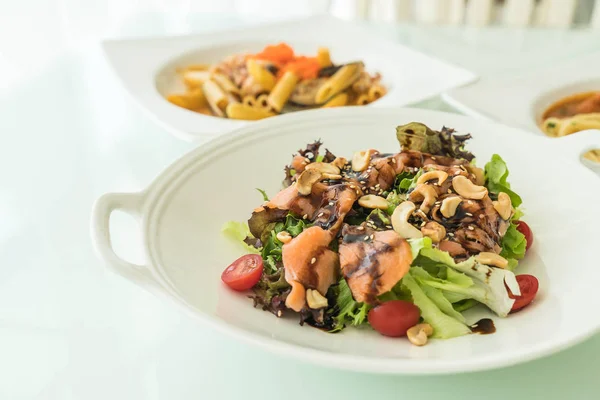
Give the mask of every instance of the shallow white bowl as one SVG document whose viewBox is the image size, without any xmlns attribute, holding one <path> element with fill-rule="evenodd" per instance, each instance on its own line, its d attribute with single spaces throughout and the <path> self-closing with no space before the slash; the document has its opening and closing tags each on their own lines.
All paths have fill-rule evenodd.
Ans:
<svg viewBox="0 0 600 400">
<path fill-rule="evenodd" d="M 577 343 L 600 329 L 600 298 L 597 294 L 600 267 L 596 250 L 600 223 L 600 179 L 578 162 L 578 154 L 593 145 L 600 146 L 600 136 L 593 131 L 555 140 L 549 140 L 492 122 L 457 115 L 424 110 L 372 108 L 347 108 L 296 113 L 256 123 L 226 135 L 189 153 L 171 166 L 141 193 L 104 194 L 94 206 L 92 232 L 96 250 L 111 269 L 144 288 L 173 300 L 214 328 L 277 353 L 337 368 L 385 373 L 426 374 L 480 370 L 514 364 L 554 352 Z M 438 129 L 445 125 L 474 135 L 469 147 L 476 155 L 481 166 L 494 153 L 499 153 L 508 162 L 512 187 L 523 196 L 527 220 L 535 235 L 535 243 L 522 262 L 519 272 L 536 274 L 542 286 L 536 302 L 521 312 L 504 319 L 494 317 L 498 332 L 487 336 L 471 335 L 450 340 L 435 340 L 423 348 L 412 346 L 407 340 L 386 338 L 369 329 L 348 329 L 338 334 L 328 334 L 307 326 L 299 327 L 297 319 L 278 319 L 269 313 L 253 308 L 249 299 L 224 287 L 219 279 L 221 271 L 241 253 L 239 245 L 226 240 L 219 231 L 227 220 L 245 220 L 262 199 L 254 188 L 264 188 L 271 196 L 280 188 L 283 167 L 294 151 L 319 137 L 336 154 L 348 156 L 357 149 L 374 148 L 388 152 L 397 151 L 399 146 L 395 138 L 395 126 L 418 120 Z M 134 265 L 117 257 L 112 249 L 109 232 L 110 214 L 117 209 L 139 216 L 146 255 L 145 265 Z M 470 322 L 492 314 L 483 308 L 468 313 Z"/>
<path fill-rule="evenodd" d="M 356 25 L 325 16 L 302 19 L 208 34 L 162 38 L 106 41 L 103 45 L 107 56 L 126 89 L 150 116 L 177 137 L 189 141 L 211 138 L 253 122 L 243 121 L 207 116 L 175 106 L 165 99 L 165 95 L 182 90 L 183 86 L 176 74 L 176 68 L 195 63 L 215 63 L 234 53 L 259 51 L 267 44 L 287 42 L 300 54 L 315 54 L 319 46 L 329 47 L 333 61 L 339 63 L 360 60 L 364 61 L 368 72 L 381 72 L 383 82 L 389 89 L 389 93 L 369 106 L 403 105 L 422 100 L 454 87 L 473 81 L 476 77 L 473 73 L 417 52 L 399 44 L 388 41 Z"/>
<path fill-rule="evenodd" d="M 485 78 L 466 86 L 454 88 L 441 95 L 448 103 L 469 115 L 488 118 L 543 135 L 539 125 L 543 112 L 553 103 L 568 95 L 584 92 L 600 90 L 600 74 L 598 66 L 600 62 L 600 53 L 594 53 L 563 63 L 556 64 L 540 70 L 535 69 L 527 70 L 518 75 L 499 78 Z"/>
</svg>

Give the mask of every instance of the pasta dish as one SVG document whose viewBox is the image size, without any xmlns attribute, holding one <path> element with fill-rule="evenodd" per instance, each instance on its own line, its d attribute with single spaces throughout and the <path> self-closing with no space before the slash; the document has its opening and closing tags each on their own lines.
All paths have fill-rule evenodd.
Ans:
<svg viewBox="0 0 600 400">
<path fill-rule="evenodd" d="M 315 57 L 298 56 L 288 44 L 268 45 L 261 52 L 254 54 L 235 54 L 214 65 L 191 65 L 181 68 L 178 72 L 186 88 L 186 93 L 172 94 L 166 98 L 171 103 L 189 110 L 208 115 L 243 120 L 257 120 L 288 112 L 313 108 L 352 105 L 365 105 L 374 101 L 385 95 L 386 89 L 380 82 L 381 78 L 379 74 L 371 75 L 365 71 L 365 65 L 359 61 L 343 64 L 333 64 L 328 48 L 319 48 Z"/>
<path fill-rule="evenodd" d="M 542 117 L 541 129 L 548 135 L 554 137 L 560 137 L 572 134 L 583 130 L 592 129 L 600 129 L 600 92 L 588 92 L 577 94 L 563 98 L 549 107 L 544 113 Z M 585 157 L 593 161 L 600 162 L 600 150 L 591 150 L 585 154 Z"/>
</svg>

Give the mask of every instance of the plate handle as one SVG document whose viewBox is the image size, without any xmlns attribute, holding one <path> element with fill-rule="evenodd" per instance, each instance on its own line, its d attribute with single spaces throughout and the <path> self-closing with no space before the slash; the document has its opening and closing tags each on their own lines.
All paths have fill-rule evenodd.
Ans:
<svg viewBox="0 0 600 400">
<path fill-rule="evenodd" d="M 600 150 L 600 130 L 594 129 L 582 131 L 553 140 L 552 143 L 568 153 L 567 156 L 575 158 L 579 161 L 581 158 L 582 154 L 590 150 L 596 149 Z M 585 161 L 584 164 L 589 167 L 600 173 L 600 164 L 589 161 Z"/>
<path fill-rule="evenodd" d="M 110 217 L 113 211 L 120 210 L 137 217 L 141 214 L 141 207 L 143 203 L 144 197 L 143 193 L 109 193 L 100 197 L 93 206 L 91 226 L 91 233 L 95 249 L 98 254 L 109 266 L 116 273 L 149 289 L 156 289 L 159 285 L 153 277 L 149 269 L 145 266 L 134 264 L 122 259 L 115 253 L 111 243 L 110 230 Z"/>
</svg>

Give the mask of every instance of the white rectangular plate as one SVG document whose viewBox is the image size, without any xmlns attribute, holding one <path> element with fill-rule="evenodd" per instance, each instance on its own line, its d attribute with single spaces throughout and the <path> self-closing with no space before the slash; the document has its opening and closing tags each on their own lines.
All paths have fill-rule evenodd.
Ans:
<svg viewBox="0 0 600 400">
<path fill-rule="evenodd" d="M 563 97 L 580 92 L 600 90 L 600 53 L 595 53 L 566 62 L 551 66 L 542 70 L 529 70 L 517 76 L 507 77 L 500 79 L 496 78 L 482 79 L 472 84 L 450 90 L 442 95 L 445 101 L 468 115 L 489 118 L 506 124 L 542 134 L 538 124 L 544 110 L 553 103 Z"/>
<path fill-rule="evenodd" d="M 287 42 L 300 54 L 315 54 L 318 47 L 325 46 L 330 48 L 332 58 L 336 63 L 363 60 L 369 72 L 380 72 L 389 92 L 371 106 L 394 105 L 404 105 L 422 100 L 475 80 L 476 76 L 471 72 L 425 55 L 398 44 L 386 40 L 356 25 L 325 16 L 309 18 L 215 33 L 175 37 L 106 41 L 103 45 L 107 56 L 126 89 L 149 115 L 176 136 L 187 141 L 205 140 L 252 122 L 239 121 L 207 116 L 180 108 L 166 101 L 164 95 L 183 89 L 176 75 L 176 68 L 193 63 L 214 63 L 233 53 L 258 51 L 268 44 Z"/>
</svg>

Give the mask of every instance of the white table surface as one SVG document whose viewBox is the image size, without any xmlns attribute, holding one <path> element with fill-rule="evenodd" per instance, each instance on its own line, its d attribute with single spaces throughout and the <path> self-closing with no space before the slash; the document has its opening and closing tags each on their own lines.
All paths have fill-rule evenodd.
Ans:
<svg viewBox="0 0 600 400">
<path fill-rule="evenodd" d="M 13 70 L 16 74 L 0 79 L 0 130 L 3 140 L 0 155 L 1 180 L 0 199 L 0 399 L 205 399 L 236 398 L 335 399 L 339 398 L 550 399 L 595 399 L 600 391 L 600 335 L 554 356 L 518 366 L 490 372 L 434 377 L 377 376 L 335 371 L 284 359 L 224 337 L 170 305 L 107 271 L 93 252 L 88 231 L 91 205 L 98 196 L 109 191 L 132 191 L 142 189 L 167 165 L 195 146 L 175 139 L 145 117 L 124 93 L 104 61 L 93 35 L 77 42 L 48 49 L 44 37 L 39 38 L 41 48 L 36 66 L 35 43 L 16 58 L 0 58 L 0 71 Z M 381 26 L 372 28 L 384 35 L 489 76 L 527 68 L 539 68 L 548 63 L 600 49 L 599 37 L 587 32 L 476 30 Z M 235 17 L 173 16 L 147 14 L 123 21 L 111 36 L 139 36 L 202 31 L 247 23 Z M 140 257 L 134 221 L 118 219 L 114 246 L 134 261 Z M 452 110 L 437 98 L 421 103 L 423 107 Z M 0 42 L 9 43 L 11 38 L 3 36 Z"/>
</svg>

